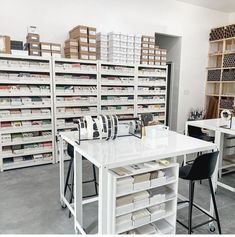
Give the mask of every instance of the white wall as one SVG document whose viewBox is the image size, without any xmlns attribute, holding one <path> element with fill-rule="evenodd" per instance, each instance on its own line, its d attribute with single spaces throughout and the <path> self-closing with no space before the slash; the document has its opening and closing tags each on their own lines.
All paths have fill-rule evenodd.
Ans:
<svg viewBox="0 0 235 237">
<path fill-rule="evenodd" d="M 235 24 L 235 11 L 234 13 L 230 13 L 229 16 L 229 24 Z"/>
<path fill-rule="evenodd" d="M 35 0 L 1 0 L 0 29 L 0 34 L 10 35 L 13 39 L 17 39 L 21 40 L 25 39 L 27 25 L 36 25 L 40 30 L 41 41 L 46 41 L 63 42 L 67 37 L 67 32 L 73 27 L 79 24 L 95 26 L 101 31 L 107 32 L 112 31 L 119 31 L 125 33 L 137 33 L 154 35 L 155 32 L 164 33 L 174 35 L 182 36 L 182 44 L 179 95 L 178 124 L 178 131 L 183 131 L 187 114 L 191 107 L 203 106 L 204 98 L 205 76 L 205 69 L 207 60 L 208 44 L 208 35 L 211 27 L 219 25 L 227 24 L 229 18 L 227 14 L 171 0 L 115 0 Z"/>
</svg>

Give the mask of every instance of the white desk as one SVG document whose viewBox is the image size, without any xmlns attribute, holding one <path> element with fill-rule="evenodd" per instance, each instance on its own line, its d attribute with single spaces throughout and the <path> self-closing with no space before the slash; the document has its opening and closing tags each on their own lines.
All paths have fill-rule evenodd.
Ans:
<svg viewBox="0 0 235 237">
<path fill-rule="evenodd" d="M 235 135 L 235 121 L 233 117 L 233 124 L 232 129 L 228 129 L 220 127 L 223 125 L 227 125 L 228 123 L 229 122 L 225 122 L 221 119 L 211 119 L 194 121 L 190 121 L 186 122 L 185 133 L 187 136 L 188 132 L 188 127 L 189 125 L 214 131 L 215 133 L 215 143 L 219 149 L 220 153 L 219 154 L 219 163 L 216 168 L 216 172 L 217 172 L 220 177 L 222 176 L 218 173 L 220 173 L 222 168 L 223 154 L 223 150 L 224 134 Z M 218 182 L 216 178 L 216 183 L 217 185 L 222 187 L 233 192 L 235 192 L 235 187 L 232 187 L 221 182 Z"/>
<path fill-rule="evenodd" d="M 83 156 L 99 168 L 99 187 L 98 210 L 98 234 L 108 234 L 107 220 L 108 216 L 108 199 L 107 194 L 108 185 L 109 169 L 117 167 L 145 162 L 172 157 L 175 157 L 197 152 L 212 150 L 216 149 L 216 145 L 212 143 L 207 142 L 179 134 L 175 132 L 170 131 L 166 137 L 150 138 L 145 137 L 141 139 L 132 136 L 117 138 L 116 140 L 108 141 L 100 140 L 84 141 L 83 140 L 79 146 L 76 142 L 79 133 L 75 132 L 64 132 L 60 133 L 60 196 L 61 204 L 68 207 L 74 217 L 74 223 L 75 233 L 79 230 L 82 234 L 86 234 L 83 228 L 83 218 L 82 216 L 83 204 L 89 201 L 82 201 L 82 156 Z M 64 195 L 64 156 L 63 139 L 74 146 L 74 205 L 69 204 Z M 211 205 L 210 213 L 212 214 L 213 210 Z"/>
</svg>

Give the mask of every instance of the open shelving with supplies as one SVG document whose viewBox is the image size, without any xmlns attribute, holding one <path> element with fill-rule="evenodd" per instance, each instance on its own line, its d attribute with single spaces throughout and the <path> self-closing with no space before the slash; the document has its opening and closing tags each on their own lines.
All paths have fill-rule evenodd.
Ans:
<svg viewBox="0 0 235 237">
<path fill-rule="evenodd" d="M 54 143 L 53 104 L 52 89 L 51 58 L 46 59 L 40 57 L 3 55 L 2 53 L 0 56 L 0 134 L 1 138 L 0 149 L 0 167 L 1 171 L 11 169 L 51 163 L 55 163 L 54 156 Z"/>
<path fill-rule="evenodd" d="M 110 171 L 109 180 L 109 196 L 108 203 L 110 212 L 109 213 L 109 221 L 108 225 L 109 229 L 109 233 L 124 234 L 149 234 L 149 229 L 152 229 L 152 234 L 161 234 L 159 233 L 171 234 L 175 234 L 176 222 L 177 192 L 178 186 L 177 178 L 178 176 L 178 164 L 173 162 L 166 165 L 162 165 L 155 161 L 144 163 L 117 168 Z M 124 175 L 119 173 L 120 172 L 126 172 Z"/>
</svg>

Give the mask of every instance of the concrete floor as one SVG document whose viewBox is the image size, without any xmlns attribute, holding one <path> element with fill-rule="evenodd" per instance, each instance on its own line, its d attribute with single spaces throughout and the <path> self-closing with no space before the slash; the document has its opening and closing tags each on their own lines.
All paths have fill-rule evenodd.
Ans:
<svg viewBox="0 0 235 237">
<path fill-rule="evenodd" d="M 47 165 L 43 166 L 9 171 L 0 174 L 0 234 L 73 234 L 73 220 L 68 218 L 68 210 L 62 210 L 60 206 L 59 197 L 59 169 L 58 165 Z M 216 195 L 222 227 L 223 234 L 235 234 L 235 194 L 219 188 Z M 97 203 L 85 206 L 85 214 L 84 222 L 87 233 L 95 233 L 97 230 Z M 202 185 L 197 184 L 195 194 L 195 202 L 206 208 L 209 204 L 209 195 L 207 183 L 204 180 Z M 193 223 L 196 224 L 207 219 L 197 211 L 194 211 Z M 188 186 L 186 182 L 180 181 L 179 190 L 181 194 L 187 195 L 188 191 Z M 209 234 L 208 226 L 202 226 L 193 232 L 197 234 Z M 178 218 L 182 220 L 186 221 L 187 217 L 187 210 L 183 209 L 178 212 Z M 235 174 L 224 177 L 227 182 L 231 182 L 235 185 Z M 188 232 L 177 224 L 177 234 L 185 234 Z M 93 188 L 91 185 L 85 187 L 87 193 L 92 192 Z M 85 164 L 86 169 L 91 166 Z M 89 173 L 89 171 L 84 173 Z"/>
</svg>

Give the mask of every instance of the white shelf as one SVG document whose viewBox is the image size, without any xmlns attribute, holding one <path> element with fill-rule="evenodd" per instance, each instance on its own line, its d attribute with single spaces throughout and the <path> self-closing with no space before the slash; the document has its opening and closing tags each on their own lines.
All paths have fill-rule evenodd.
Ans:
<svg viewBox="0 0 235 237">
<path fill-rule="evenodd" d="M 0 69 L 0 85 L 8 86 L 17 85 L 36 85 L 39 90 L 25 90 L 24 87 L 19 90 L 11 89 L 13 90 L 0 90 L 0 97 L 8 97 L 9 100 L 14 97 L 19 97 L 20 99 L 23 97 L 48 97 L 48 101 L 37 103 L 32 102 L 28 104 L 4 104 L 0 105 L 0 110 L 27 109 L 39 108 L 37 109 L 47 108 L 51 111 L 48 113 L 11 114 L 0 118 L 1 122 L 9 122 L 18 121 L 20 122 L 30 120 L 28 121 L 39 120 L 50 120 L 51 124 L 13 127 L 4 127 L 0 128 L 0 134 L 7 134 L 42 131 L 50 131 L 52 136 L 47 136 L 33 137 L 27 140 L 16 140 L 5 143 L 1 143 L 0 149 L 1 159 L 16 157 L 41 153 L 53 153 L 50 162 L 47 157 L 42 161 L 28 161 L 3 164 L 1 163 L 0 170 L 2 171 L 6 169 L 20 168 L 34 165 L 54 162 L 54 141 L 53 100 L 53 90 L 52 75 L 51 58 L 47 58 L 28 56 L 5 55 L 1 54 L 0 57 L 0 63 L 7 59 L 9 65 L 5 64 L 1 64 Z M 33 143 L 48 142 L 49 140 L 52 144 L 51 148 L 46 147 L 42 149 L 27 149 L 20 151 L 22 154 L 17 154 L 9 152 L 2 152 L 2 146 L 8 146 L 28 144 Z M 27 76 L 18 77 L 14 75 L 20 72 L 40 74 L 39 76 L 25 77 Z M 41 89 L 38 87 L 45 85 L 50 90 L 45 89 Z M 7 73 L 11 75 L 8 78 L 1 73 Z M 10 66 L 11 61 L 15 61 Z"/>
<path fill-rule="evenodd" d="M 76 79 L 68 79 L 62 78 L 64 79 L 56 79 L 55 82 L 57 85 L 97 85 L 97 84 L 96 80 L 92 80 L 86 79 L 88 80 L 84 79 L 80 80 Z"/>
<path fill-rule="evenodd" d="M 116 115 L 127 114 L 134 114 L 135 113 L 134 110 L 101 110 L 101 114 L 107 115 L 118 114 Z"/>
<path fill-rule="evenodd" d="M 128 83 L 114 82 L 106 82 L 102 81 L 101 84 L 103 86 L 124 86 L 133 87 L 135 85 L 133 81 L 133 83 Z"/>
<path fill-rule="evenodd" d="M 46 93 L 38 92 L 40 93 L 36 92 L 23 92 L 17 93 L 5 92 L 1 92 L 0 95 L 0 97 L 20 97 L 35 96 L 33 97 L 37 96 L 35 97 L 51 96 L 51 93 L 47 92 Z"/>
<path fill-rule="evenodd" d="M 23 67 L 4 67 L 0 66 L 0 71 L 19 72 L 17 71 L 22 72 L 33 72 L 46 73 L 50 73 L 50 69 L 48 68 L 49 69 L 39 68 Z"/>
<path fill-rule="evenodd" d="M 117 197 L 120 197 L 135 193 L 147 190 L 153 189 L 158 187 L 165 186 L 171 184 L 173 184 L 177 182 L 177 178 L 176 176 L 174 180 L 166 181 L 166 182 L 151 186 L 147 188 L 138 189 L 134 190 L 134 189 L 128 192 L 119 193 L 115 196 Z"/>
<path fill-rule="evenodd" d="M 150 83 L 152 82 L 148 83 L 145 83 L 141 82 L 143 83 L 140 82 L 139 81 L 138 86 L 142 86 L 147 87 L 145 86 L 150 87 L 165 87 L 168 85 L 165 83 Z"/>
<path fill-rule="evenodd" d="M 120 214 L 116 214 L 116 217 L 130 213 L 143 209 L 157 205 L 168 202 L 175 200 L 176 196 L 176 195 L 173 197 L 164 199 L 164 200 L 159 202 L 159 201 L 154 203 L 150 203 L 146 205 L 140 206 L 142 207 L 134 208 L 134 209 L 129 211 L 129 210 Z"/>
<path fill-rule="evenodd" d="M 0 76 L 0 83 L 3 84 L 21 84 L 38 85 L 50 85 L 50 83 L 49 79 L 47 80 L 40 80 L 33 78 L 24 79 L 19 77 L 14 79 L 9 79 L 1 78 Z"/>
<path fill-rule="evenodd" d="M 121 100 L 119 101 L 115 101 L 109 100 L 105 101 L 107 100 L 101 100 L 101 104 L 102 106 L 111 105 L 134 105 L 134 100 L 128 101 L 130 100 L 126 101 L 122 101 Z"/>
<path fill-rule="evenodd" d="M 163 109 L 138 109 L 138 113 L 152 113 L 161 112 L 165 112 L 166 111 L 165 108 Z"/>
<path fill-rule="evenodd" d="M 16 116 L 4 117 L 0 118 L 0 119 L 2 122 L 7 121 L 19 121 L 32 120 L 47 119 L 51 119 L 51 114 L 45 115 L 40 115 L 24 114 L 26 115 Z"/>
<path fill-rule="evenodd" d="M 152 91 L 142 91 L 137 93 L 139 94 L 137 95 L 166 95 L 166 92 L 162 92 Z"/>
<path fill-rule="evenodd" d="M 92 116 L 96 116 L 97 114 L 97 112 L 88 112 L 82 111 L 78 113 L 67 113 L 61 114 L 57 113 L 57 117 L 58 119 L 63 118 L 76 118 L 88 115 Z"/>
<path fill-rule="evenodd" d="M 134 95 L 134 91 L 132 92 L 130 92 L 126 91 L 128 92 L 116 91 L 109 92 L 107 91 L 108 92 L 102 91 L 101 90 L 101 95 Z"/>
<path fill-rule="evenodd" d="M 92 107 L 97 106 L 97 103 L 82 102 L 76 101 L 78 102 L 72 101 L 74 102 L 66 102 L 60 101 L 62 102 L 57 102 L 56 105 L 56 107 L 59 107 L 57 108 L 62 107 L 85 107 L 83 106 L 88 107 Z"/>
<path fill-rule="evenodd" d="M 81 95 L 88 96 L 97 96 L 97 92 L 88 92 L 90 91 L 86 92 L 68 92 L 70 91 L 66 92 L 62 92 L 56 91 L 56 96 L 83 96 Z"/>
<path fill-rule="evenodd" d="M 92 75 L 96 75 L 97 73 L 97 71 L 96 70 L 92 71 L 83 70 L 73 69 L 60 69 L 56 68 L 55 71 L 55 73 L 68 74 L 81 74 Z"/>
<path fill-rule="evenodd" d="M 47 104 L 38 104 L 40 105 L 35 104 L 31 104 L 17 105 L 0 105 L 0 109 L 19 109 L 34 108 L 47 108 L 51 107 L 51 104 L 49 103 L 45 103 Z"/>
<path fill-rule="evenodd" d="M 67 125 L 61 124 L 63 125 L 59 124 L 58 123 L 57 130 L 71 129 L 76 128 L 77 128 L 77 125 L 75 124 L 71 125 Z"/>
<path fill-rule="evenodd" d="M 10 127 L 4 128 L 0 128 L 0 132 L 3 134 L 12 133 L 19 133 L 26 132 L 43 131 L 47 131 L 52 130 L 52 125 L 35 125 L 31 126 L 24 127 L 24 126 L 19 127 L 15 127 L 9 128 Z"/>
<path fill-rule="evenodd" d="M 100 74 L 102 75 L 113 76 L 124 76 L 133 77 L 135 76 L 135 72 L 118 72 L 114 70 L 111 70 L 107 71 L 101 70 Z M 116 65 L 115 63 L 114 65 Z"/>
<path fill-rule="evenodd" d="M 166 102 L 167 101 L 157 100 L 139 100 L 138 99 L 137 104 L 165 104 Z"/>
<path fill-rule="evenodd" d="M 11 158 L 24 156 L 38 154 L 49 153 L 53 151 L 53 149 L 51 148 L 45 148 L 37 149 L 33 148 L 31 149 L 21 149 L 25 151 L 22 151 L 22 153 L 16 154 L 14 153 L 2 152 L 1 158 Z M 5 153 L 7 154 L 4 154 Z"/>
<path fill-rule="evenodd" d="M 129 230 L 135 229 L 148 224 L 155 222 L 159 220 L 167 218 L 171 216 L 175 215 L 175 212 L 167 212 L 167 213 L 157 218 L 152 219 L 148 222 L 143 224 L 132 226 L 129 228 L 124 228 L 121 230 L 115 233 L 118 234 L 119 234 L 126 231 L 131 231 Z"/>
<path fill-rule="evenodd" d="M 19 162 L 3 164 L 3 170 L 7 170 L 21 168 L 34 166 L 48 164 L 52 164 L 53 162 L 53 157 L 51 157 L 51 160 L 31 160 Z"/>
<path fill-rule="evenodd" d="M 141 77 L 156 77 L 161 78 L 165 78 L 168 76 L 166 74 L 164 75 L 160 73 L 148 73 L 144 74 L 146 73 L 143 74 L 139 73 L 138 76 Z"/>
<path fill-rule="evenodd" d="M 24 144 L 37 143 L 49 141 L 52 141 L 53 137 L 52 139 L 52 136 L 40 136 L 36 137 L 32 137 L 26 140 L 15 141 L 7 142 L 0 144 L 3 146 L 8 146 L 17 145 Z"/>
</svg>

